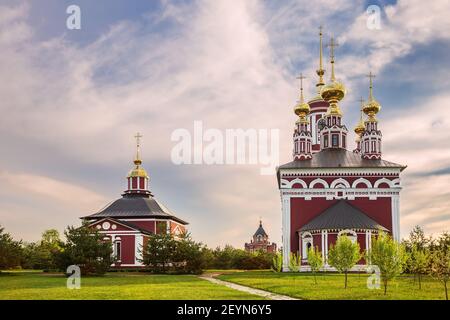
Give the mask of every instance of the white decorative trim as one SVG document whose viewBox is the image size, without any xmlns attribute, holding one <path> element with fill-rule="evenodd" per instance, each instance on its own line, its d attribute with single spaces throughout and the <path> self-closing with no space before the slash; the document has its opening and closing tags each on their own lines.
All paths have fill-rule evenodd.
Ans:
<svg viewBox="0 0 450 320">
<path fill-rule="evenodd" d="M 350 188 L 350 185 L 348 181 L 342 178 L 338 178 L 338 179 L 333 180 L 330 186 L 330 188 L 346 188 Z M 342 184 L 342 187 L 341 186 Z"/>
<path fill-rule="evenodd" d="M 310 175 L 314 176 L 321 175 L 334 175 L 342 177 L 343 176 L 359 175 L 364 176 L 379 175 L 383 176 L 394 175 L 399 175 L 401 171 L 401 168 L 391 167 L 358 168 L 345 167 L 339 168 L 322 168 L 310 168 L 306 169 L 296 168 L 283 168 L 279 169 L 282 179 L 285 175 L 294 176 L 301 176 Z"/>
<path fill-rule="evenodd" d="M 380 184 L 384 183 L 388 184 L 391 189 L 393 186 L 393 184 L 391 180 L 384 178 L 380 178 L 382 179 L 378 179 L 374 184 L 374 188 L 378 188 Z"/>
<path fill-rule="evenodd" d="M 290 229 L 290 221 L 291 217 L 290 216 L 291 212 L 290 207 L 290 196 L 282 196 L 282 227 L 283 259 L 283 271 L 289 271 L 290 244 L 290 238 L 291 234 Z"/>
<path fill-rule="evenodd" d="M 329 187 L 328 183 L 324 180 L 320 178 L 319 178 L 312 180 L 309 186 L 309 189 L 311 189 L 318 183 L 322 184 L 323 185 L 325 189 L 329 188 Z"/>
<path fill-rule="evenodd" d="M 144 250 L 143 245 L 143 236 L 141 235 L 136 235 L 135 238 L 135 255 L 134 253 L 135 259 L 135 264 L 139 265 L 143 265 L 143 263 L 138 261 L 141 260 L 143 258 L 143 254 L 142 251 Z"/>
<path fill-rule="evenodd" d="M 366 188 L 372 188 L 372 185 L 370 181 L 364 178 L 359 178 L 355 180 L 352 184 L 352 188 L 355 189 L 357 188 L 358 184 L 362 183 L 366 185 Z"/>
<path fill-rule="evenodd" d="M 397 195 L 398 196 L 393 196 L 391 202 L 392 225 L 392 235 L 393 239 L 399 242 L 400 240 L 400 226 L 399 219 L 400 221 L 399 212 L 399 196 Z"/>
</svg>

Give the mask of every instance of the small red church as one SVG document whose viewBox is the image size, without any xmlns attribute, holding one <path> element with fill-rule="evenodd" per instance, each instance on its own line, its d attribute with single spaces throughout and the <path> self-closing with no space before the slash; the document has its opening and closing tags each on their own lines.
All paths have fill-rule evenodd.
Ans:
<svg viewBox="0 0 450 320">
<path fill-rule="evenodd" d="M 127 187 L 122 196 L 122 197 L 112 202 L 98 212 L 81 218 L 88 221 L 92 227 L 97 229 L 104 237 L 104 241 L 110 241 L 113 247 L 113 251 L 116 261 L 112 267 L 124 268 L 143 267 L 141 262 L 142 256 L 142 249 L 147 243 L 149 236 L 158 233 L 170 233 L 176 236 L 185 233 L 187 222 L 177 217 L 154 197 L 148 187 L 149 177 L 146 171 L 142 166 L 142 161 L 140 157 L 140 140 L 141 135 L 136 134 L 137 148 L 136 157 L 134 161 L 134 167 L 129 173 L 127 177 Z"/>
<path fill-rule="evenodd" d="M 356 137 L 356 148 L 352 151 L 348 150 L 348 130 L 343 120 L 343 114 L 338 104 L 345 96 L 346 90 L 343 84 L 336 79 L 335 72 L 334 39 L 330 41 L 331 74 L 330 81 L 326 84 L 323 79 L 325 72 L 322 63 L 322 30 L 320 30 L 320 52 L 317 89 L 317 96 L 307 103 L 304 100 L 302 81 L 304 77 L 300 75 L 300 98 L 293 110 L 298 117 L 293 134 L 293 161 L 277 167 L 278 184 L 281 196 L 282 208 L 283 270 L 287 272 L 290 253 L 297 253 L 302 259 L 301 271 L 309 270 L 307 263 L 307 251 L 309 247 L 316 247 L 322 252 L 326 270 L 334 270 L 327 263 L 327 257 L 330 246 L 335 243 L 338 236 L 343 234 L 358 242 L 362 250 L 370 250 L 372 236 L 382 230 L 391 234 L 395 240 L 400 241 L 399 198 L 401 189 L 400 173 L 407 167 L 382 159 L 382 135 L 376 116 L 382 107 L 374 98 L 372 80 L 374 76 L 369 73 L 370 81 L 368 100 L 361 103 L 361 114 L 359 122 L 354 130 Z M 366 263 L 362 260 L 355 270 L 362 269 Z"/>
</svg>

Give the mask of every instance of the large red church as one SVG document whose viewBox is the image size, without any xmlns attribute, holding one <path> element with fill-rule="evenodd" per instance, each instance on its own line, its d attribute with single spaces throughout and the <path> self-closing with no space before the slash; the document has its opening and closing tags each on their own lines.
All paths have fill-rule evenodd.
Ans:
<svg viewBox="0 0 450 320">
<path fill-rule="evenodd" d="M 129 173 L 127 177 L 127 187 L 122 196 L 122 197 L 112 202 L 98 212 L 82 218 L 90 223 L 90 226 L 97 229 L 104 236 L 103 240 L 111 242 L 115 259 L 114 267 L 124 268 L 142 267 L 142 250 L 151 235 L 157 233 L 170 233 L 176 236 L 185 232 L 188 223 L 178 218 L 169 210 L 155 198 L 149 190 L 149 177 L 146 171 L 142 166 L 142 161 L 140 155 L 140 144 L 139 139 L 142 135 L 136 134 L 137 150 L 133 168 Z"/>
<path fill-rule="evenodd" d="M 358 242 L 362 250 L 370 249 L 372 236 L 382 230 L 391 234 L 395 240 L 400 241 L 399 209 L 400 175 L 405 166 L 382 159 L 382 135 L 376 116 L 382 107 L 375 99 L 373 93 L 373 75 L 369 73 L 370 83 L 368 99 L 361 102 L 361 118 L 354 130 L 356 137 L 356 148 L 349 152 L 348 130 L 344 122 L 339 103 L 345 96 L 346 90 L 342 82 L 336 80 L 334 48 L 336 44 L 332 38 L 330 44 L 331 78 L 329 82 L 325 84 L 323 77 L 325 73 L 322 62 L 322 30 L 320 30 L 320 51 L 317 90 L 317 96 L 306 103 L 304 98 L 302 81 L 304 77 L 300 75 L 300 98 L 293 110 L 298 117 L 293 134 L 293 161 L 280 166 L 277 170 L 278 184 L 281 196 L 282 208 L 283 268 L 287 272 L 290 253 L 297 253 L 302 259 L 302 271 L 308 270 L 307 261 L 307 249 L 312 246 L 321 251 L 325 262 L 325 269 L 332 270 L 326 261 L 330 245 L 335 243 L 338 236 L 344 234 Z M 361 269 L 364 263 L 363 259 L 354 269 Z"/>
</svg>

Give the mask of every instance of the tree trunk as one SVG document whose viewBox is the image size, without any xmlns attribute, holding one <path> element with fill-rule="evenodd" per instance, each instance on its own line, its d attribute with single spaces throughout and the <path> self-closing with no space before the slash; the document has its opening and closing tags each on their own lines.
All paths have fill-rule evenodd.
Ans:
<svg viewBox="0 0 450 320">
<path fill-rule="evenodd" d="M 345 290 L 347 287 L 347 270 L 345 273 Z"/>
<path fill-rule="evenodd" d="M 444 281 L 444 285 L 445 291 L 446 300 L 450 300 L 448 298 L 448 294 L 447 281 Z"/>
<path fill-rule="evenodd" d="M 314 275 L 314 279 L 316 286 L 317 284 L 316 275 L 315 271 L 313 274 Z"/>
<path fill-rule="evenodd" d="M 388 283 L 386 279 L 384 282 L 384 295 L 388 294 L 387 293 L 387 285 Z"/>
</svg>

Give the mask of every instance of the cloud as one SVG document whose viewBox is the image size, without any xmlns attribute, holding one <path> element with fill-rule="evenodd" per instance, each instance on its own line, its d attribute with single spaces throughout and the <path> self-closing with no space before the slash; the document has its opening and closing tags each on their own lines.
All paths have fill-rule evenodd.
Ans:
<svg viewBox="0 0 450 320">
<path fill-rule="evenodd" d="M 343 105 L 357 99 L 355 94 L 369 65 L 376 70 L 385 70 L 395 66 L 396 60 L 414 52 L 415 44 L 426 45 L 437 39 L 448 39 L 448 29 L 437 23 L 447 24 L 447 19 L 419 17 L 418 13 L 426 7 L 429 16 L 442 17 L 444 4 L 416 3 L 410 6 L 401 1 L 385 8 L 385 28 L 374 36 L 365 29 L 364 2 L 338 0 L 332 8 L 327 1 L 276 3 L 269 4 L 261 1 L 204 1 L 175 5 L 170 1 L 162 1 L 161 11 L 151 12 L 136 20 L 115 21 L 94 41 L 82 45 L 69 41 L 63 29 L 60 36 L 43 41 L 37 39 L 27 21 L 29 6 L 0 7 L 0 79 L 1 113 L 8 116 L 0 117 L 0 144 L 9 150 L 0 160 L 1 188 L 11 183 L 14 187 L 0 204 L 0 217 L 7 220 L 7 226 L 30 240 L 51 225 L 62 226 L 77 222 L 79 216 L 92 212 L 118 196 L 124 187 L 122 177 L 134 153 L 133 136 L 137 130 L 144 134 L 142 153 L 158 198 L 182 218 L 188 220 L 195 236 L 211 245 L 230 243 L 240 247 L 254 233 L 260 216 L 272 240 L 281 243 L 280 203 L 275 177 L 259 176 L 259 166 L 238 166 L 176 167 L 170 162 L 171 134 L 177 127 L 192 130 L 193 120 L 202 120 L 206 128 L 281 128 L 281 162 L 291 161 L 293 115 L 292 110 L 297 92 L 294 74 L 301 70 L 309 75 L 307 92 L 312 95 L 317 65 L 317 26 L 323 22 L 327 35 L 332 31 L 340 37 L 342 51 L 338 52 L 337 72 L 344 80 L 350 92 Z M 450 100 L 445 94 L 420 98 L 427 101 L 408 111 L 390 112 L 384 108 L 379 116 L 384 138 L 385 157 L 389 160 L 407 164 L 402 198 L 403 232 L 416 222 L 427 225 L 427 219 L 448 213 L 445 190 L 448 185 L 445 173 L 438 178 L 431 173 L 448 167 L 448 124 L 443 108 Z M 425 198 L 419 196 L 424 181 L 435 186 L 424 191 Z M 356 112 L 348 111 L 345 121 L 350 126 Z M 33 229 L 24 229 L 25 219 L 33 219 Z M 17 195 L 23 193 L 32 195 L 26 202 Z M 433 199 L 428 208 L 424 211 L 424 199 Z M 79 168 L 90 168 L 88 174 L 80 175 Z M 37 182 L 28 186 L 28 180 Z"/>
</svg>

